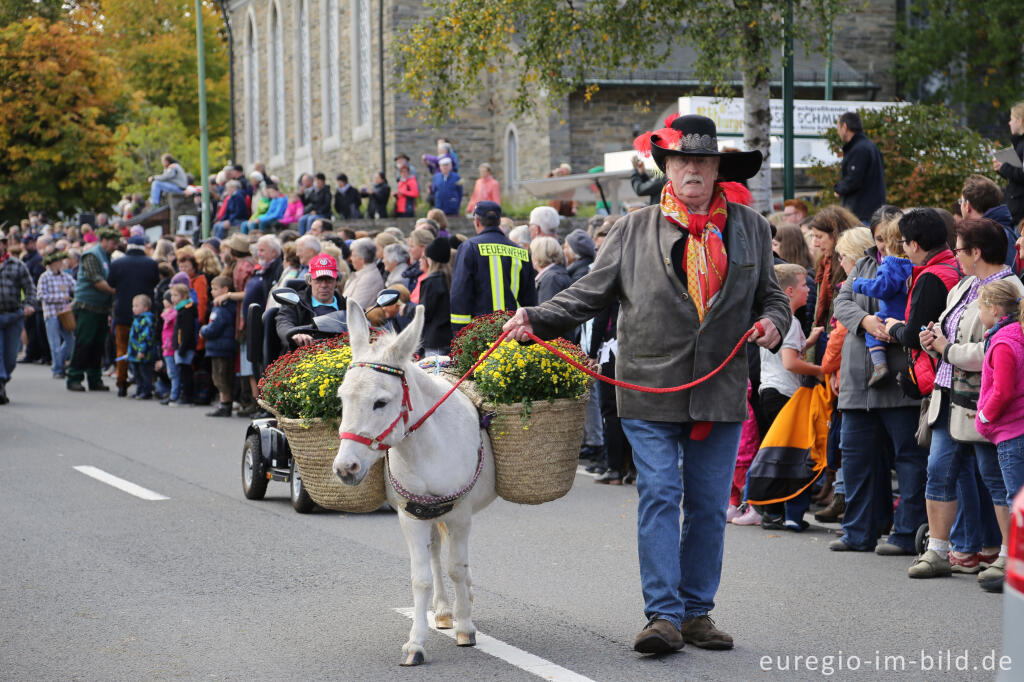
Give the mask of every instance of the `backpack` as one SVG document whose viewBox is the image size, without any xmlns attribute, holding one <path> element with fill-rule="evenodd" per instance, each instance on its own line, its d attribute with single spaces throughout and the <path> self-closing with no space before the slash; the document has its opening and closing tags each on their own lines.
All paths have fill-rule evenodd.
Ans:
<svg viewBox="0 0 1024 682">
<path fill-rule="evenodd" d="M 897 376 L 897 382 L 904 394 L 909 398 L 919 400 L 931 394 L 934 389 L 938 360 L 934 358 L 925 351 L 920 349 L 910 349 L 908 353 L 908 365 L 906 369 L 900 371 Z M 940 263 L 936 266 L 941 266 L 953 271 L 959 276 L 960 270 L 947 263 Z M 955 284 L 951 285 L 947 285 L 947 291 L 951 290 Z M 908 296 L 908 311 L 909 313 L 910 300 Z"/>
</svg>

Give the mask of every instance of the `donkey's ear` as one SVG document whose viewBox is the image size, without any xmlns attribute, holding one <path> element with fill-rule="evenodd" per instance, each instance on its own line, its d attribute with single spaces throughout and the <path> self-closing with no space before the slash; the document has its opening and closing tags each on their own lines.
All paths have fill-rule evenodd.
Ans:
<svg viewBox="0 0 1024 682">
<path fill-rule="evenodd" d="M 368 352 L 370 344 L 369 339 L 369 327 L 368 322 L 361 306 L 350 297 L 347 301 L 346 319 L 349 332 L 350 343 L 353 356 L 361 356 Z"/>
<path fill-rule="evenodd" d="M 424 323 L 424 307 L 420 305 L 416 307 L 413 320 L 410 325 L 402 331 L 388 349 L 391 361 L 397 364 L 408 361 L 420 345 L 420 339 Z"/>
</svg>

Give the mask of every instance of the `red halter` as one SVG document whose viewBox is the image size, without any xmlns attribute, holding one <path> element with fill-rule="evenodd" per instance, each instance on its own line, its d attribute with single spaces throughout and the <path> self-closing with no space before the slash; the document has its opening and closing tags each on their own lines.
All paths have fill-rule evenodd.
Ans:
<svg viewBox="0 0 1024 682">
<path fill-rule="evenodd" d="M 384 431 L 374 438 L 370 438 L 351 432 L 339 432 L 339 440 L 352 440 L 368 447 L 382 451 L 387 451 L 392 446 L 382 442 L 394 429 L 401 420 L 408 424 L 409 416 L 412 408 L 408 385 L 405 376 L 404 370 L 388 365 L 369 362 L 352 362 L 348 368 L 365 367 L 381 373 L 396 376 L 401 380 L 403 395 L 400 415 Z"/>
</svg>

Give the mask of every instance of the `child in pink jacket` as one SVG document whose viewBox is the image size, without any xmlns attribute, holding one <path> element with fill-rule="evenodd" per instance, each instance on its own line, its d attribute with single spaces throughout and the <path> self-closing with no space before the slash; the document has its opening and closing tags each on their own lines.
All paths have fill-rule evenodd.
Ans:
<svg viewBox="0 0 1024 682">
<path fill-rule="evenodd" d="M 278 222 L 280 225 L 289 226 L 297 223 L 298 219 L 303 215 L 304 210 L 304 206 L 301 199 L 301 194 L 296 191 L 289 195 L 289 200 L 284 214 Z"/>
</svg>

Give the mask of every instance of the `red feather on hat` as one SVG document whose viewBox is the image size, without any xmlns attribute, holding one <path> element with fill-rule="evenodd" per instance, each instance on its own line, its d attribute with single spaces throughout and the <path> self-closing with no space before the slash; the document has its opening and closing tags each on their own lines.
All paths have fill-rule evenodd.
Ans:
<svg viewBox="0 0 1024 682">
<path fill-rule="evenodd" d="M 672 122 L 680 116 L 677 114 L 671 114 L 664 119 L 665 128 L 655 131 L 649 131 L 635 138 L 634 143 L 634 148 L 640 153 L 646 156 L 651 155 L 651 145 L 652 139 L 656 137 L 658 145 L 667 148 L 673 148 L 678 144 L 682 137 L 682 132 L 671 127 Z"/>
</svg>

